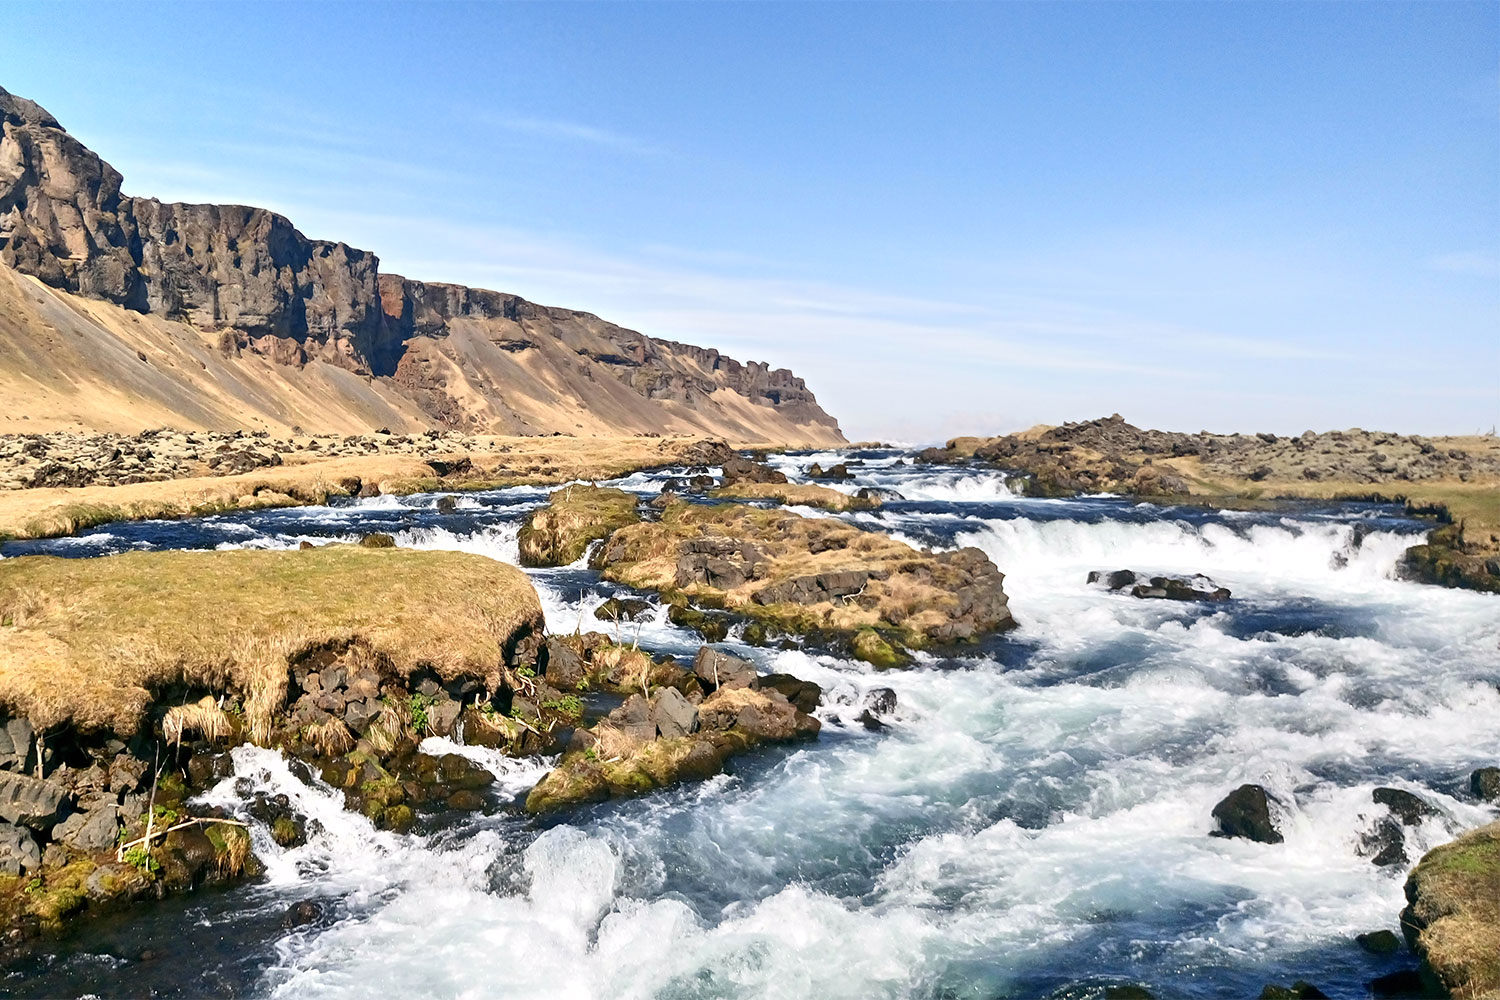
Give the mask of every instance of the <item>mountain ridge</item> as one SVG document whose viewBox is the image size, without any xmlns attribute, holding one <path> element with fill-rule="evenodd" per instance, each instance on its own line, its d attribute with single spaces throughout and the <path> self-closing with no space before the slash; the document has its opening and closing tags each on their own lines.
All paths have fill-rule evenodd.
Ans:
<svg viewBox="0 0 1500 1000">
<path fill-rule="evenodd" d="M 362 419 L 410 430 L 431 426 L 485 433 L 708 433 L 743 441 L 832 444 L 845 441 L 836 422 L 792 371 L 729 358 L 712 349 L 656 339 L 578 310 L 540 305 L 508 293 L 412 279 L 381 271 L 376 254 L 337 242 L 308 239 L 283 215 L 253 206 L 171 203 L 123 194 L 121 174 L 74 137 L 37 103 L 0 90 L 0 264 L 53 290 L 135 315 L 175 345 L 163 362 L 177 369 L 176 382 L 135 386 L 153 420 L 181 411 L 182 386 L 197 380 L 205 396 L 227 396 L 210 419 L 258 426 L 360 429 Z M 37 314 L 47 304 L 19 287 L 0 290 L 10 321 L 0 325 L 0 351 L 57 324 Z M 142 363 L 154 357 L 136 330 L 141 321 L 89 306 L 80 337 L 106 345 L 110 337 L 134 347 Z M 302 421 L 290 404 L 300 380 L 334 393 L 339 415 L 314 410 Z M 25 404 L 25 372 L 0 372 L 0 399 Z M 112 417 L 75 405 L 60 426 L 129 421 L 129 412 Z M 232 401 L 246 381 L 267 399 L 237 415 Z M 365 382 L 365 391 L 337 387 L 348 381 L 324 369 L 340 369 Z M 48 396 L 36 405 L 55 410 L 59 401 Z M 109 383 L 109 370 L 100 370 L 95 381 Z M 205 346 L 218 355 L 216 364 L 202 354 Z M 48 366 L 33 348 L 32 365 Z M 235 363 L 268 359 L 270 367 Z"/>
</svg>

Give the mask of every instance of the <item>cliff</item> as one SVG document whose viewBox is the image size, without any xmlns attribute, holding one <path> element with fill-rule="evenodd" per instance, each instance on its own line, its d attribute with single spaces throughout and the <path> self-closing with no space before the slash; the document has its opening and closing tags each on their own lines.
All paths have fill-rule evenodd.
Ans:
<svg viewBox="0 0 1500 1000">
<path fill-rule="evenodd" d="M 785 369 L 735 361 L 714 351 L 647 337 L 584 312 L 544 306 L 504 293 L 413 280 L 381 272 L 376 255 L 344 244 L 309 239 L 278 213 L 244 206 L 171 204 L 122 194 L 122 175 L 66 131 L 41 106 L 0 89 L 0 403 L 28 425 L 0 424 L 0 430 L 88 427 L 123 432 L 166 422 L 189 427 L 341 430 L 447 428 L 497 434 L 711 433 L 739 441 L 838 444 L 844 437 L 801 379 Z"/>
</svg>

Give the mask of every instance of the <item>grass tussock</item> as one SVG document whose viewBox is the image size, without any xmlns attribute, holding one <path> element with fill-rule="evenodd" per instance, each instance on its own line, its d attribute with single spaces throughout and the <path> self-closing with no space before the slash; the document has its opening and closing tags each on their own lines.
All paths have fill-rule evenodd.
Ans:
<svg viewBox="0 0 1500 1000">
<path fill-rule="evenodd" d="M 211 742 L 217 742 L 231 734 L 233 727 L 231 721 L 212 696 L 205 696 L 194 704 L 175 706 L 167 711 L 161 722 L 164 737 L 170 743 L 181 743 L 186 735 L 195 734 Z"/>
<path fill-rule="evenodd" d="M 337 718 L 329 718 L 323 722 L 310 725 L 304 735 L 306 742 L 315 748 L 320 755 L 328 757 L 341 756 L 354 748 L 356 739 L 345 723 Z"/>
<path fill-rule="evenodd" d="M 538 595 L 519 569 L 467 553 L 369 549 L 335 545 L 304 551 L 133 552 L 90 560 L 26 557 L 0 561 L 0 646 L 0 698 L 42 728 L 69 722 L 83 728 L 135 733 L 155 693 L 172 684 L 240 694 L 252 740 L 264 741 L 286 698 L 290 663 L 319 648 L 353 648 L 398 677 L 428 667 L 447 680 L 470 675 L 497 687 L 508 645 L 543 622 Z"/>
</svg>

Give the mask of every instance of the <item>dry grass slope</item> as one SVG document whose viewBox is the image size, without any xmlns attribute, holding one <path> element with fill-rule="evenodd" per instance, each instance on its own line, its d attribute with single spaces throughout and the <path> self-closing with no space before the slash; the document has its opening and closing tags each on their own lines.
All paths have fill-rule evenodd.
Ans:
<svg viewBox="0 0 1500 1000">
<path fill-rule="evenodd" d="M 520 633 L 543 626 L 542 612 L 535 590 L 520 570 L 474 554 L 329 546 L 305 551 L 136 552 L 88 560 L 33 557 L 0 560 L 0 699 L 42 728 L 69 722 L 80 728 L 132 733 L 140 724 L 154 692 L 175 684 L 208 691 L 236 690 L 243 696 L 252 733 L 263 734 L 285 697 L 289 662 L 308 651 L 330 645 L 359 644 L 402 677 L 425 665 L 443 677 L 476 676 L 497 687 L 505 649 Z M 200 713 L 178 720 L 185 725 L 213 724 Z"/>
</svg>

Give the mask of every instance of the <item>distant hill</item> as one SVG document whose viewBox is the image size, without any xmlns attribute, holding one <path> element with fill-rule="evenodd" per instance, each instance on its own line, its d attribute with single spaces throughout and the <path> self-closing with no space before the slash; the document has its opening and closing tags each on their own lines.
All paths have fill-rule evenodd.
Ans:
<svg viewBox="0 0 1500 1000">
<path fill-rule="evenodd" d="M 736 361 L 711 350 L 652 338 L 587 313 L 534 304 L 514 295 L 382 274 L 375 254 L 342 244 L 307 239 L 284 216 L 244 206 L 171 204 L 121 194 L 122 175 L 67 132 L 40 105 L 0 91 L 0 433 L 75 428 L 128 432 L 153 427 L 361 432 L 384 426 L 399 432 L 435 427 L 494 434 L 579 434 L 706 433 L 741 442 L 842 444 L 844 435 L 801 380 L 786 369 Z"/>
</svg>

